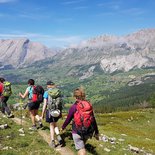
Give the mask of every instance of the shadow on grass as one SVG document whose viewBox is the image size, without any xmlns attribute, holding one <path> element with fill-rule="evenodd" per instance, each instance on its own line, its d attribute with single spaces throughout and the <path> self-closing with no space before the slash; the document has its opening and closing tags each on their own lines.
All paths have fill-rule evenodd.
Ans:
<svg viewBox="0 0 155 155">
<path fill-rule="evenodd" d="M 43 130 L 49 130 L 51 129 L 47 126 L 44 126 L 40 129 Z"/>
<path fill-rule="evenodd" d="M 86 151 L 94 155 L 100 155 L 96 152 L 95 148 L 97 147 L 94 147 L 94 146 L 90 144 L 87 144 L 85 145 Z"/>
<path fill-rule="evenodd" d="M 67 139 L 72 140 L 72 135 L 71 131 L 63 133 L 61 135 L 64 140 L 66 139 L 64 138 L 69 138 Z"/>
</svg>

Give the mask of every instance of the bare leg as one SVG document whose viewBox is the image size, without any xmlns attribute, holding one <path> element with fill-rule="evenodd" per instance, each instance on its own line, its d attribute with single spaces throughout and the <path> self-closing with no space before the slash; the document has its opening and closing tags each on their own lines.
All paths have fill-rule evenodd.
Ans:
<svg viewBox="0 0 155 155">
<path fill-rule="evenodd" d="M 55 122 L 51 123 L 50 124 L 50 130 L 51 140 L 54 140 L 54 134 Z"/>
<path fill-rule="evenodd" d="M 30 115 L 32 123 L 32 125 L 36 125 L 35 120 L 35 110 L 30 110 Z"/>
<path fill-rule="evenodd" d="M 81 148 L 78 152 L 78 155 L 86 155 L 86 151 L 84 147 L 82 150 Z"/>
</svg>

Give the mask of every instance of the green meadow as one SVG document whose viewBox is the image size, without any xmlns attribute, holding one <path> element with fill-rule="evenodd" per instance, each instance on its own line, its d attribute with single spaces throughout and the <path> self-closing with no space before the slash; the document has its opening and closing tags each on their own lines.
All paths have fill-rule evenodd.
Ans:
<svg viewBox="0 0 155 155">
<path fill-rule="evenodd" d="M 100 114 L 95 114 L 100 134 L 100 139 L 98 142 L 94 137 L 88 140 L 86 144 L 86 148 L 89 155 L 125 155 L 123 154 L 130 155 L 135 154 L 135 150 L 132 150 L 131 147 L 135 147 L 138 149 L 138 153 L 144 155 L 148 153 L 155 154 L 155 131 L 154 133 L 155 125 L 155 120 L 154 122 L 155 114 L 155 109 L 142 109 L 124 112 L 119 112 Z M 36 155 L 40 154 L 40 155 L 44 154 L 48 155 L 53 154 L 60 154 L 49 148 L 48 145 L 37 132 L 31 133 L 28 129 L 29 125 L 25 126 L 18 125 L 10 119 L 5 118 L 1 117 L 0 124 L 8 124 L 10 128 L 5 129 L 0 131 L 0 154 L 5 155 L 21 155 L 32 154 Z M 76 150 L 75 150 L 73 141 L 71 135 L 71 125 L 68 125 L 65 131 L 61 133 L 66 143 L 66 147 L 70 148 L 76 155 Z M 30 119 L 26 116 L 28 116 L 27 110 L 24 110 L 22 114 L 19 110 L 18 112 L 14 112 L 16 116 L 20 118 L 21 114 L 26 117 L 24 120 L 30 123 Z M 18 131 L 22 126 L 25 132 L 25 136 L 20 136 Z M 43 121 L 45 127 L 44 131 L 49 135 L 49 128 L 48 124 Z M 63 118 L 59 122 L 59 126 L 60 128 L 65 119 L 67 113 L 63 113 Z"/>
</svg>

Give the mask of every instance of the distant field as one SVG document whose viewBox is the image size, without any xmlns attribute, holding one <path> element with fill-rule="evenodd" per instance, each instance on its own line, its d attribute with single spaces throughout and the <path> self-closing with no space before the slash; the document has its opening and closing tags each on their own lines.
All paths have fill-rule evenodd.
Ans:
<svg viewBox="0 0 155 155">
<path fill-rule="evenodd" d="M 24 93 L 27 86 L 27 81 L 30 77 L 35 79 L 36 83 L 42 85 L 46 89 L 46 85 L 47 79 L 52 79 L 58 85 L 62 92 L 64 99 L 65 104 L 72 104 L 74 101 L 72 96 L 74 89 L 81 86 L 85 88 L 87 99 L 90 100 L 93 105 L 96 112 L 104 113 L 105 112 L 124 111 L 131 110 L 139 108 L 151 107 L 155 107 L 155 92 L 154 94 L 155 86 L 155 69 L 139 69 L 123 73 L 107 74 L 100 71 L 94 73 L 94 75 L 90 77 L 83 80 L 79 80 L 79 75 L 75 76 L 67 76 L 66 74 L 68 69 L 67 68 L 61 72 L 61 71 L 47 69 L 45 74 L 41 68 L 37 68 L 33 67 L 35 68 L 31 68 L 16 70 L 16 72 L 13 70 L 2 71 L 2 75 L 4 74 L 6 78 L 10 79 L 12 83 L 12 87 L 13 93 L 8 102 L 8 103 L 12 104 L 20 102 L 19 96 L 19 92 Z M 137 84 L 130 86 L 128 84 L 133 82 L 137 83 L 134 81 L 141 81 L 141 84 L 137 85 Z M 16 73 L 20 74 L 17 77 Z M 15 77 L 13 76 L 15 73 Z"/>
</svg>

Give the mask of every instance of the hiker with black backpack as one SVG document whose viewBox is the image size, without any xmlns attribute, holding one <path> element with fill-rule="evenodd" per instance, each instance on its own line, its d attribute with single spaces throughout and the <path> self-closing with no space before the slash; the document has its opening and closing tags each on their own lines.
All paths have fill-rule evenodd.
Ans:
<svg viewBox="0 0 155 155">
<path fill-rule="evenodd" d="M 74 141 L 75 147 L 78 151 L 78 155 L 86 155 L 85 144 L 88 139 L 88 138 L 92 138 L 92 136 L 96 136 L 95 137 L 98 141 L 99 137 L 99 133 L 96 121 L 93 113 L 93 109 L 91 104 L 90 103 L 90 102 L 85 99 L 85 93 L 83 89 L 82 88 L 78 88 L 74 90 L 74 97 L 76 98 L 76 102 L 70 107 L 69 112 L 65 121 L 62 126 L 62 130 L 64 130 L 69 123 L 73 120 L 72 125 L 72 136 Z"/>
<path fill-rule="evenodd" d="M 10 118 L 14 117 L 14 116 L 11 112 L 10 108 L 8 107 L 7 102 L 8 101 L 10 96 L 11 96 L 12 92 L 11 86 L 11 82 L 7 81 L 5 81 L 5 79 L 1 77 L 0 80 L 0 99 L 1 107 L 1 111 L 3 114 L 7 113 L 7 117 Z"/>
<path fill-rule="evenodd" d="M 23 95 L 20 91 L 19 96 L 24 99 L 25 98 L 28 96 L 28 101 L 27 105 L 29 109 L 31 119 L 32 123 L 32 127 L 29 128 L 29 130 L 37 130 L 36 122 L 36 118 L 39 124 L 39 127 L 42 128 L 43 126 L 40 118 L 38 114 L 38 110 L 40 106 L 40 103 L 43 102 L 43 98 L 44 90 L 42 87 L 43 86 L 35 86 L 35 81 L 33 79 L 29 79 L 28 82 L 28 86 L 24 94 Z"/>
<path fill-rule="evenodd" d="M 55 134 L 56 134 L 59 145 L 63 146 L 63 141 L 60 135 L 59 129 L 57 125 L 58 120 L 62 117 L 62 113 L 61 115 L 62 109 L 62 97 L 61 92 L 52 81 L 49 81 L 45 84 L 47 84 L 47 90 L 44 94 L 44 103 L 42 111 L 42 115 L 41 117 L 43 120 L 45 112 L 46 114 L 46 123 L 47 121 L 50 125 L 50 132 L 51 140 L 49 146 L 53 148 L 57 147 L 56 146 L 55 139 Z"/>
</svg>

